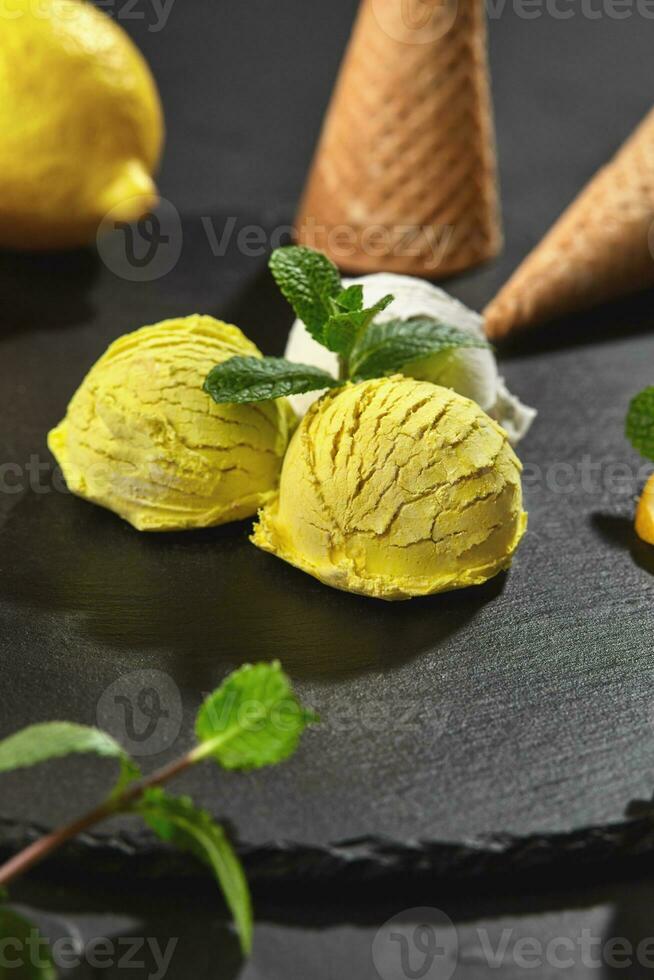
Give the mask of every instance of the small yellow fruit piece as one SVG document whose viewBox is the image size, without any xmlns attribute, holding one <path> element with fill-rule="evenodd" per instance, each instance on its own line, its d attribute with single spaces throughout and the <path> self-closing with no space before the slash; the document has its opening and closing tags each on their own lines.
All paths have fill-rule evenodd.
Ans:
<svg viewBox="0 0 654 980">
<path fill-rule="evenodd" d="M 405 599 L 483 583 L 509 566 L 527 525 L 522 505 L 521 467 L 504 430 L 469 399 L 430 383 L 397 376 L 348 385 L 330 393 L 312 405 L 293 438 L 284 461 L 278 495 L 263 509 L 252 540 L 256 544 L 335 588 L 388 600 Z"/>
<path fill-rule="evenodd" d="M 251 516 L 273 496 L 295 417 L 285 399 L 257 404 L 216 404 L 201 386 L 211 368 L 234 355 L 262 356 L 238 328 L 205 316 L 196 315 L 145 327 L 115 341 L 89 372 L 71 401 L 65 419 L 49 433 L 48 444 L 61 467 L 70 491 L 114 511 L 139 530 L 164 531 L 213 526 Z"/>
<path fill-rule="evenodd" d="M 654 544 L 654 473 L 648 480 L 638 503 L 636 514 L 635 525 L 636 532 L 641 539 L 650 544 Z"/>
<path fill-rule="evenodd" d="M 163 139 L 162 111 L 156 86 L 146 62 L 120 26 L 86 0 L 12 0 L 2 15 L 0 50 L 0 245 L 20 249 L 60 249 L 92 243 L 104 216 L 111 211 L 113 220 L 137 220 L 154 207 L 159 199 L 152 177 L 160 157 Z"/>
</svg>

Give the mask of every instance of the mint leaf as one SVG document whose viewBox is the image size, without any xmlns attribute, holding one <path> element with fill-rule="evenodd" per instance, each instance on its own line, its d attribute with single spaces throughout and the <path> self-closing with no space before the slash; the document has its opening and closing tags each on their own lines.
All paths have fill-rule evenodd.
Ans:
<svg viewBox="0 0 654 980">
<path fill-rule="evenodd" d="M 220 825 L 216 823 L 209 813 L 196 807 L 189 797 L 173 797 L 160 788 L 148 788 L 134 808 L 160 838 L 183 850 L 191 852 L 211 867 L 220 885 L 227 904 L 233 917 L 243 952 L 247 956 L 252 948 L 253 918 L 251 899 L 246 879 L 240 862 Z"/>
<path fill-rule="evenodd" d="M 140 776 L 140 770 L 123 749 L 110 735 L 96 728 L 65 722 L 51 722 L 32 725 L 0 742 L 0 773 L 28 767 L 56 758 L 60 758 L 70 754 L 93 753 L 99 756 L 115 758 L 121 763 L 121 773 L 117 790 L 124 788 L 127 783 Z"/>
<path fill-rule="evenodd" d="M 312 365 L 299 364 L 282 358 L 268 357 L 249 357 L 235 356 L 214 367 L 205 379 L 204 390 L 218 403 L 248 403 L 270 400 L 289 395 L 338 386 L 340 382 L 328 373 Z"/>
<path fill-rule="evenodd" d="M 253 769 L 281 762 L 293 753 L 305 728 L 318 719 L 315 715 L 302 707 L 293 692 L 289 680 L 282 670 L 278 661 L 244 666 L 230 675 L 225 681 L 203 704 L 196 719 L 196 734 L 200 744 L 193 754 L 197 759 L 211 757 L 227 769 Z"/>
<path fill-rule="evenodd" d="M 361 310 L 363 307 L 363 286 L 360 284 L 353 284 L 345 289 L 336 297 L 334 301 L 342 310 L 349 311 Z"/>
<path fill-rule="evenodd" d="M 428 317 L 415 317 L 405 320 L 390 320 L 386 322 L 371 324 L 351 354 L 350 374 L 355 380 L 362 380 L 377 377 L 396 372 L 407 364 L 435 353 L 458 348 L 489 348 L 488 343 L 444 322 Z"/>
<path fill-rule="evenodd" d="M 7 907 L 0 907 L 0 943 L 6 954 L 0 957 L 0 980 L 56 980 L 57 974 L 48 944 L 40 935 L 36 926 L 20 914 Z"/>
<path fill-rule="evenodd" d="M 356 341 L 357 333 L 364 315 L 360 312 L 348 312 L 332 315 L 326 323 L 323 334 L 323 345 L 329 350 L 345 357 L 349 354 Z"/>
<path fill-rule="evenodd" d="M 654 460 L 654 386 L 650 386 L 642 391 L 631 400 L 626 421 L 626 435 L 636 450 L 649 459 Z"/>
<path fill-rule="evenodd" d="M 395 298 L 388 294 L 370 308 L 333 314 L 326 323 L 323 334 L 323 344 L 330 350 L 348 357 L 360 338 L 366 331 L 376 315 L 384 310 Z"/>
<path fill-rule="evenodd" d="M 337 297 L 342 291 L 340 274 L 336 266 L 323 254 L 304 246 L 288 246 L 274 250 L 271 256 L 269 266 L 279 288 L 311 335 L 320 342 L 322 338 L 323 327 L 330 314 L 329 300 Z"/>
<path fill-rule="evenodd" d="M 367 314 L 368 323 L 372 321 L 376 315 L 384 310 L 394 301 L 394 294 L 388 294 L 383 297 L 371 307 L 363 311 L 363 312 Z"/>
</svg>

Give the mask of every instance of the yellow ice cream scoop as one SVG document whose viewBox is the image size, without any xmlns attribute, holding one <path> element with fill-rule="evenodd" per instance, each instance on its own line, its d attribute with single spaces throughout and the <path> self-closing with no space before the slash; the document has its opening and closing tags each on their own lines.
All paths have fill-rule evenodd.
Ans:
<svg viewBox="0 0 654 980">
<path fill-rule="evenodd" d="M 473 402 L 445 388 L 396 375 L 346 386 L 329 393 L 312 405 L 290 443 L 282 471 L 279 493 L 262 511 L 252 541 L 335 588 L 389 600 L 404 599 L 482 583 L 507 567 L 527 526 L 522 504 L 521 464 L 509 444 L 506 432 Z"/>
<path fill-rule="evenodd" d="M 78 246 L 94 240 L 101 220 L 110 212 L 113 221 L 135 221 L 153 208 L 159 198 L 152 176 L 159 160 L 163 138 L 162 112 L 156 86 L 146 63 L 121 26 L 85 0 L 11 0 L 0 15 L 0 245 L 24 249 L 52 249 Z"/>
<path fill-rule="evenodd" d="M 206 316 L 195 315 L 143 328 L 118 339 L 95 364 L 72 399 L 63 422 L 49 433 L 48 444 L 61 467 L 70 491 L 114 511 L 139 530 L 164 531 L 212 526 L 251 516 L 272 497 L 277 486 L 282 460 L 296 419 L 286 400 L 244 405 L 217 405 L 202 389 L 209 369 L 234 355 L 261 356 L 257 348 L 235 327 Z"/>
</svg>

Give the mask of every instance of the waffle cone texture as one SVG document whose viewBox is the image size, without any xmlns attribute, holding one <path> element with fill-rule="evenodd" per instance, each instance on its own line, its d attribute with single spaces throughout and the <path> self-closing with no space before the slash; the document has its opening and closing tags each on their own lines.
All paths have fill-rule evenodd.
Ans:
<svg viewBox="0 0 654 980">
<path fill-rule="evenodd" d="M 654 285 L 654 259 L 652 254 L 654 211 L 654 109 L 647 116 L 609 164 L 600 170 L 521 265 L 484 312 L 487 333 L 490 338 L 497 339 L 562 315 L 586 309 L 610 300 Z"/>
<path fill-rule="evenodd" d="M 462 271 L 495 255 L 501 246 L 493 126 L 487 63 L 484 0 L 363 0 L 336 85 L 296 221 L 297 240 L 327 253 L 342 269 L 361 273 L 383 271 L 437 278 Z"/>
</svg>

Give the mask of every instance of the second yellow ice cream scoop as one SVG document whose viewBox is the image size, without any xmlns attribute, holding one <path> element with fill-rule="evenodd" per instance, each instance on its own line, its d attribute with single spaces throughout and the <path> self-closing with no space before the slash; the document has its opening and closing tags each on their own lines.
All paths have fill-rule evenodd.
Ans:
<svg viewBox="0 0 654 980">
<path fill-rule="evenodd" d="M 163 138 L 163 119 L 158 93 L 147 64 L 121 27 L 86 0 L 10 0 L 0 16 L 0 245 L 23 249 L 53 249 L 73 247 L 93 241 L 102 219 L 110 212 L 114 221 L 135 221 L 154 207 L 159 197 L 152 177 L 159 160 Z"/>
<path fill-rule="evenodd" d="M 202 388 L 205 377 L 212 367 L 235 355 L 260 356 L 258 349 L 237 328 L 207 316 L 195 315 L 142 328 L 115 341 L 89 372 L 70 402 L 65 419 L 49 434 L 48 445 L 59 463 L 71 492 L 111 509 L 139 530 L 164 531 L 212 526 L 251 516 L 273 496 L 295 417 L 285 399 L 250 405 L 216 405 Z"/>
<path fill-rule="evenodd" d="M 312 405 L 293 438 L 284 462 L 278 495 L 262 510 L 252 541 L 332 587 L 383 599 L 404 599 L 482 583 L 509 566 L 527 525 L 522 505 L 521 467 L 504 430 L 469 399 L 430 383 L 396 376 L 347 385 L 330 393 Z"/>
</svg>

